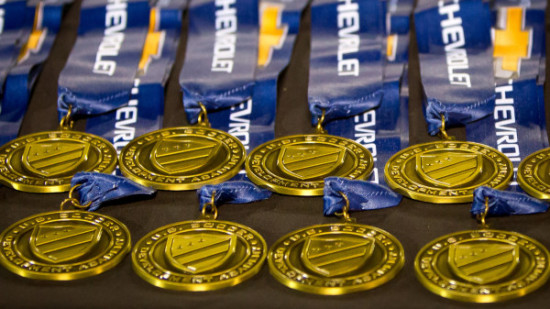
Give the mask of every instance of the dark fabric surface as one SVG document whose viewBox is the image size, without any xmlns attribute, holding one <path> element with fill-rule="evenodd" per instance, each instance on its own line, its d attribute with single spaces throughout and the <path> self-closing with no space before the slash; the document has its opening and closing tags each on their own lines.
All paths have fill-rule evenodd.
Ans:
<svg viewBox="0 0 550 309">
<path fill-rule="evenodd" d="M 216 308 L 397 308 L 467 308 L 475 305 L 447 300 L 428 292 L 415 278 L 413 264 L 416 253 L 423 245 L 437 237 L 456 231 L 476 228 L 477 224 L 469 215 L 470 205 L 438 205 L 419 202 L 404 198 L 398 207 L 353 214 L 359 223 L 377 226 L 395 235 L 405 247 L 406 265 L 394 280 L 373 290 L 337 297 L 316 296 L 292 290 L 280 284 L 270 276 L 266 264 L 258 275 L 238 286 L 217 291 L 196 293 L 162 290 L 147 283 L 134 274 L 129 255 L 118 267 L 98 276 L 65 283 L 37 281 L 19 277 L 0 267 L 0 308 L 27 307 L 86 307 L 137 308 L 141 307 Z M 336 218 L 322 217 L 322 197 L 309 198 L 274 195 L 268 200 L 246 205 L 226 205 L 221 207 L 219 219 L 233 221 L 250 226 L 264 236 L 269 246 L 288 232 L 310 225 L 337 222 Z M 56 129 L 57 125 L 56 97 L 57 93 L 57 79 L 77 36 L 79 2 L 68 9 L 50 58 L 46 63 L 36 85 L 20 134 Z M 307 102 L 307 92 L 309 49 L 309 9 L 302 18 L 302 28 L 289 68 L 283 73 L 279 85 L 279 95 L 276 136 L 312 132 Z M 181 192 L 159 191 L 155 198 L 101 208 L 100 212 L 117 218 L 129 227 L 134 242 L 153 229 L 174 222 L 198 218 L 198 202 L 195 191 Z M 57 210 L 60 202 L 67 194 L 37 194 L 25 193 L 2 187 L 0 191 L 0 230 L 4 229 L 17 220 L 41 212 Z M 491 228 L 520 232 L 536 239 L 550 249 L 550 213 L 533 215 L 495 218 L 488 219 Z M 410 142 L 414 144 L 438 139 L 428 136 L 421 110 L 421 97 L 418 64 L 413 42 L 409 74 L 411 94 L 410 107 Z M 183 125 L 185 120 L 177 78 L 184 56 L 185 39 L 180 43 L 179 56 L 167 86 L 164 127 Z M 525 297 L 500 304 L 483 306 L 493 308 L 547 308 L 550 297 L 550 282 L 537 291 Z M 449 132 L 461 140 L 465 138 L 464 129 L 454 129 Z M 85 122 L 79 121 L 75 129 L 82 130 Z M 550 96 L 546 87 L 547 107 Z"/>
</svg>

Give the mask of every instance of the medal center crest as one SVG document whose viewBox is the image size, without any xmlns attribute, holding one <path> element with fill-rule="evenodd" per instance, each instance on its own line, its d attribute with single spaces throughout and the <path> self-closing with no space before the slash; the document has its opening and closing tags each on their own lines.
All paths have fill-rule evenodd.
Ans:
<svg viewBox="0 0 550 309">
<path fill-rule="evenodd" d="M 452 244 L 449 248 L 448 262 L 453 273 L 461 279 L 480 285 L 485 284 L 489 284 L 504 279 L 513 273 L 519 263 L 519 248 L 515 243 L 501 242 L 494 242 L 488 243 L 485 241 L 466 241 Z"/>
<path fill-rule="evenodd" d="M 37 142 L 26 145 L 23 153 L 22 162 L 24 167 L 30 172 L 40 177 L 57 177 L 65 175 L 71 175 L 77 172 L 83 162 L 87 162 L 90 149 L 89 143 L 81 143 L 57 141 L 58 142 Z"/>
<path fill-rule="evenodd" d="M 465 186 L 474 181 L 482 172 L 483 160 L 481 154 L 475 154 L 448 152 L 442 152 L 444 153 L 417 155 L 416 160 L 416 169 L 419 176 L 425 181 L 431 184 L 439 187 L 452 188 Z"/>
<path fill-rule="evenodd" d="M 325 277 L 332 277 L 344 275 L 357 270 L 365 264 L 372 254 L 374 250 L 374 241 L 369 238 L 329 237 L 331 238 L 314 236 L 308 238 L 305 243 L 301 253 L 301 259 L 304 265 L 310 270 Z"/>
<path fill-rule="evenodd" d="M 330 175 L 343 165 L 346 154 L 346 149 L 338 145 L 300 144 L 293 144 L 289 145 L 284 145 L 280 150 L 277 164 L 283 172 L 292 177 L 301 180 L 309 180 L 317 178 L 323 178 Z"/>
<path fill-rule="evenodd" d="M 221 148 L 221 144 L 213 140 L 205 139 L 185 139 L 167 138 L 157 142 L 153 148 L 150 159 L 156 169 L 164 173 L 169 175 L 198 173 L 208 165 L 215 161 L 216 155 Z"/>
</svg>

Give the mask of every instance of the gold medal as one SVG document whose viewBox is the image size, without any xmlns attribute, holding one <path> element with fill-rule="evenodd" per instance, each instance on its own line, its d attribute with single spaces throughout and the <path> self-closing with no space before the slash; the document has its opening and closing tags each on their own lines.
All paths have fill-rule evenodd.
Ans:
<svg viewBox="0 0 550 309">
<path fill-rule="evenodd" d="M 130 233 L 125 225 L 112 217 L 92 212 L 77 210 L 68 211 L 62 210 L 52 212 L 42 213 L 20 220 L 3 231 L 0 235 L 0 264 L 12 272 L 20 276 L 33 279 L 63 281 L 78 279 L 97 275 L 111 269 L 121 262 L 131 248 Z M 80 207 L 76 199 L 69 198 L 62 203 L 69 201 Z"/>
<path fill-rule="evenodd" d="M 232 222 L 215 220 L 217 213 L 215 206 L 211 204 L 215 212 L 213 216 L 205 215 L 206 205 L 203 209 L 203 220 L 187 221 L 175 223 L 156 229 L 145 236 L 136 243 L 132 252 L 132 261 L 135 272 L 144 280 L 158 287 L 175 290 L 194 291 L 206 291 L 215 290 L 236 285 L 250 278 L 259 272 L 266 256 L 267 246 L 262 236 L 252 229 L 246 226 Z"/>
<path fill-rule="evenodd" d="M 323 116 L 319 119 L 317 127 L 317 134 L 296 135 L 283 137 L 264 143 L 251 151 L 245 164 L 246 171 L 248 178 L 256 184 L 281 194 L 304 196 L 319 196 L 323 194 L 324 178 L 333 176 L 361 180 L 366 179 L 372 172 L 374 165 L 374 161 L 370 152 L 357 142 L 346 138 L 326 134 L 321 125 L 324 119 L 324 111 Z"/>
<path fill-rule="evenodd" d="M 117 154 L 115 148 L 106 140 L 98 136 L 82 132 L 72 131 L 71 126 L 65 124 L 71 122 L 69 118 L 70 112 L 62 121 L 61 130 L 35 133 L 17 138 L 0 147 L 0 183 L 18 190 L 27 192 L 44 193 L 64 192 L 70 189 L 70 180 L 75 173 L 82 171 L 91 171 L 109 173 L 114 170 L 117 162 Z"/>
<path fill-rule="evenodd" d="M 550 278 L 550 269 L 549 265 L 550 253 L 541 243 L 525 235 L 514 232 L 488 229 L 484 221 L 490 207 L 486 197 L 485 206 L 485 212 L 478 217 L 483 228 L 479 230 L 471 230 L 452 233 L 438 238 L 424 246 L 416 256 L 414 265 L 417 278 L 429 291 L 447 298 L 462 301 L 481 303 L 489 303 L 502 301 L 520 297 L 534 291 L 543 285 Z"/>
<path fill-rule="evenodd" d="M 389 186 L 397 192 L 416 200 L 435 203 L 461 203 L 473 201 L 473 190 L 480 186 L 486 186 L 497 189 L 501 189 L 507 187 L 513 175 L 513 167 L 511 161 L 502 153 L 485 145 L 471 142 L 453 141 L 438 141 L 429 143 L 415 145 L 402 150 L 391 157 L 386 164 L 384 173 L 385 179 Z"/>
<path fill-rule="evenodd" d="M 404 250 L 400 242 L 391 234 L 381 229 L 371 226 L 348 222 L 337 224 L 327 224 L 310 226 L 290 233 L 279 239 L 270 249 L 268 255 L 268 262 L 271 274 L 281 283 L 291 288 L 304 292 L 326 295 L 339 295 L 376 288 L 394 278 L 404 265 Z M 348 218 L 347 211 L 345 207 L 344 216 Z"/>
<path fill-rule="evenodd" d="M 546 148 L 533 153 L 524 159 L 519 165 L 517 172 L 517 179 L 518 183 L 523 190 L 536 198 L 544 200 L 550 200 L 550 177 L 549 173 L 550 153 L 550 148 Z"/>
<path fill-rule="evenodd" d="M 202 105 L 203 113 L 199 119 L 200 125 L 193 127 L 181 127 L 162 129 L 141 136 L 133 140 L 122 149 L 119 162 L 122 174 L 130 179 L 143 185 L 163 190 L 190 190 L 197 189 L 207 184 L 218 184 L 235 176 L 240 170 L 246 158 L 246 151 L 239 139 L 223 131 L 210 128 L 206 116 L 206 111 Z"/>
</svg>

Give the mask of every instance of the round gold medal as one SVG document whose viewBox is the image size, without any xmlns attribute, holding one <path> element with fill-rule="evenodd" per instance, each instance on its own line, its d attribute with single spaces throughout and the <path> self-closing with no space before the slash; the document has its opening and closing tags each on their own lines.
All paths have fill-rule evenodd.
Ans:
<svg viewBox="0 0 550 309">
<path fill-rule="evenodd" d="M 451 141 L 440 141 L 415 145 L 402 150 L 391 157 L 385 165 L 385 179 L 389 186 L 397 192 L 416 200 L 434 203 L 462 203 L 472 201 L 474 189 L 480 186 L 486 186 L 497 189 L 502 189 L 507 187 L 513 175 L 513 167 L 511 161 L 502 153 L 485 145 L 471 142 Z"/>
<path fill-rule="evenodd" d="M 146 235 L 135 244 L 132 254 L 132 261 L 135 272 L 142 278 L 153 285 L 167 289 L 191 291 L 208 291 L 236 285 L 250 278 L 259 272 L 266 256 L 267 247 L 264 239 L 255 231 L 248 227 L 233 222 L 214 220 L 199 220 L 175 223 L 157 229 Z"/>
<path fill-rule="evenodd" d="M 348 139 L 336 136 L 324 134 L 308 134 L 282 137 L 263 144 L 252 150 L 245 164 L 247 176 L 256 184 L 281 194 L 308 196 L 317 196 L 323 194 L 324 178 L 331 176 L 343 177 L 351 179 L 365 179 L 371 174 L 374 165 L 371 153 L 360 144 Z"/>
<path fill-rule="evenodd" d="M 485 229 L 456 232 L 439 238 L 431 242 L 422 248 L 416 257 L 414 265 L 417 278 L 430 291 L 443 297 L 461 301 L 485 303 L 502 301 L 523 296 L 541 287 L 550 278 L 550 270 L 549 266 L 550 254 L 544 246 L 530 237 L 514 232 Z"/>
<path fill-rule="evenodd" d="M 43 193 L 64 192 L 70 189 L 70 180 L 75 173 L 82 171 L 109 173 L 114 170 L 117 162 L 117 154 L 115 149 L 107 140 L 92 134 L 68 130 L 41 132 L 20 137 L 9 142 L 0 147 L 0 182 L 5 185 L 21 191 Z"/>
<path fill-rule="evenodd" d="M 88 277 L 102 273 L 119 264 L 130 250 L 131 246 L 130 234 L 126 226 L 114 218 L 101 214 L 75 210 L 77 211 L 57 211 L 39 214 L 23 219 L 9 227 L 0 234 L 0 264 L 12 272 L 23 277 L 34 279 L 64 281 Z"/>
<path fill-rule="evenodd" d="M 550 148 L 546 148 L 531 154 L 520 163 L 517 172 L 517 179 L 518 183 L 523 190 L 529 194 L 539 199 L 550 200 Z"/>
<path fill-rule="evenodd" d="M 337 295 L 371 289 L 379 286 L 394 278 L 404 265 L 404 251 L 402 245 L 394 236 L 381 229 L 366 225 L 350 223 L 318 225 L 307 227 L 288 234 L 279 239 L 270 249 L 268 255 L 268 262 L 271 274 L 281 283 L 291 288 L 304 292 L 327 295 Z"/>
<path fill-rule="evenodd" d="M 207 184 L 218 184 L 233 177 L 239 172 L 246 157 L 245 148 L 237 138 L 223 131 L 202 126 L 194 127 L 180 127 L 158 130 L 138 137 L 125 146 L 120 155 L 120 169 L 124 176 L 143 185 L 163 190 L 191 190 L 199 188 Z"/>
</svg>

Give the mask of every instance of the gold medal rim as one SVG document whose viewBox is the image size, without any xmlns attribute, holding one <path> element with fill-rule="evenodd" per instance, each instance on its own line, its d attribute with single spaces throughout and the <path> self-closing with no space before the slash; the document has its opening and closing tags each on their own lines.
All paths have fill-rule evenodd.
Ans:
<svg viewBox="0 0 550 309">
<path fill-rule="evenodd" d="M 438 144 L 467 143 L 473 145 L 478 145 L 484 148 L 489 148 L 493 151 L 500 154 L 505 163 L 508 165 L 508 172 L 505 179 L 498 185 L 492 188 L 497 189 L 504 189 L 508 187 L 513 176 L 513 165 L 509 158 L 498 150 L 484 144 L 467 141 L 434 141 L 436 142 L 431 142 L 413 145 L 401 150 L 390 157 L 384 167 L 384 178 L 389 187 L 396 192 L 401 194 L 414 200 L 437 204 L 444 204 L 467 203 L 473 201 L 473 189 L 471 194 L 458 196 L 440 196 L 428 195 L 423 193 L 413 192 L 406 189 L 397 183 L 390 177 L 388 176 L 389 172 L 389 166 L 392 161 L 406 151 L 419 147 L 423 147 L 434 144 Z"/>
<path fill-rule="evenodd" d="M 118 162 L 118 157 L 117 152 L 112 143 L 100 136 L 84 132 L 68 130 L 66 131 L 57 130 L 55 131 L 44 131 L 30 134 L 19 137 L 8 142 L 0 147 L 0 152 L 7 146 L 20 140 L 31 138 L 35 136 L 46 134 L 62 134 L 68 132 L 90 136 L 94 139 L 98 139 L 108 145 L 113 159 L 112 162 L 103 170 L 99 172 L 104 173 L 110 173 L 114 171 Z M 63 177 L 69 180 L 67 184 L 42 186 L 31 185 L 14 182 L 4 177 L 5 176 L 0 172 L 0 183 L 19 191 L 31 193 L 54 193 L 67 192 L 71 189 L 70 179 L 73 177 Z M 82 170 L 85 172 L 90 172 L 93 170 Z M 55 177 L 51 179 L 60 179 Z"/>
<path fill-rule="evenodd" d="M 239 284 L 255 276 L 262 268 L 267 256 L 267 244 L 264 238 L 255 230 L 247 226 L 235 222 L 220 220 L 188 220 L 174 223 L 162 226 L 148 233 L 136 242 L 131 253 L 132 263 L 132 267 L 135 273 L 142 279 L 150 284 L 160 288 L 179 291 L 198 292 L 205 292 L 217 290 L 234 286 Z M 160 280 L 150 274 L 141 268 L 137 256 L 141 252 L 137 252 L 141 243 L 160 231 L 173 227 L 185 224 L 198 223 L 202 222 L 211 222 L 215 224 L 224 224 L 233 225 L 245 230 L 254 235 L 261 242 L 263 249 L 260 257 L 255 265 L 242 274 L 227 280 L 210 283 L 180 283 Z M 163 238 L 169 236 L 164 234 Z"/>
<path fill-rule="evenodd" d="M 144 139 L 148 136 L 158 134 L 164 131 L 168 131 L 192 129 L 196 129 L 199 127 L 191 126 L 182 126 L 180 127 L 165 128 L 153 131 L 142 135 L 129 142 L 120 152 L 118 156 L 119 168 L 122 174 L 129 179 L 142 185 L 151 187 L 158 190 L 175 191 L 185 191 L 198 189 L 205 185 L 212 184 L 218 184 L 230 179 L 239 173 L 246 159 L 246 149 L 240 140 L 232 135 L 224 131 L 207 127 L 200 127 L 201 129 L 215 131 L 223 134 L 237 142 L 241 151 L 241 158 L 234 168 L 231 169 L 226 173 L 218 177 L 214 180 L 202 181 L 196 183 L 172 184 L 161 183 L 148 180 L 134 175 L 126 166 L 123 159 L 125 154 L 131 145 L 142 139 Z"/>
<path fill-rule="evenodd" d="M 131 236 L 130 232 L 124 223 L 113 217 L 106 215 L 93 212 L 94 215 L 98 215 L 114 222 L 120 226 L 123 233 L 126 234 L 127 240 L 125 245 L 118 254 L 108 261 L 97 267 L 81 271 L 66 273 L 58 273 L 54 274 L 48 273 L 40 273 L 29 271 L 14 265 L 2 254 L 0 254 L 0 264 L 6 269 L 15 274 L 28 279 L 55 281 L 70 281 L 89 277 L 101 274 L 113 268 L 122 262 L 131 249 Z M 42 216 L 55 215 L 61 213 L 86 213 L 85 211 L 75 210 L 68 210 L 66 211 L 56 211 L 41 213 L 24 218 L 11 225 L 0 233 L 0 241 L 4 239 L 6 233 L 15 227 L 33 218 Z M 71 218 L 63 219 L 58 218 L 61 221 L 71 221 Z"/>
<path fill-rule="evenodd" d="M 370 225 L 354 223 L 331 223 L 308 226 L 301 229 L 295 230 L 279 238 L 269 249 L 267 258 L 270 274 L 280 283 L 289 288 L 303 292 L 320 295 L 341 295 L 363 291 L 370 290 L 381 286 L 395 278 L 400 272 L 404 266 L 405 262 L 405 251 L 400 241 L 392 234 L 380 228 Z M 294 235 L 300 233 L 305 232 L 311 229 L 331 227 L 332 226 L 339 226 L 343 227 L 347 226 L 364 227 L 374 230 L 392 240 L 399 252 L 399 256 L 394 268 L 380 277 L 372 281 L 363 284 L 346 287 L 320 287 L 305 285 L 294 281 L 288 278 L 274 266 L 273 258 L 273 254 L 279 244 Z"/>
<path fill-rule="evenodd" d="M 524 234 L 518 232 L 490 229 L 482 229 L 478 230 L 465 230 L 452 233 L 441 236 L 429 242 L 420 249 L 417 254 L 414 261 L 414 266 L 415 274 L 418 280 L 426 289 L 435 294 L 442 297 L 463 302 L 478 303 L 495 303 L 517 298 L 524 296 L 535 291 L 544 285 L 550 277 L 550 266 L 548 266 L 542 275 L 535 283 L 514 291 L 498 294 L 483 295 L 477 294 L 471 294 L 463 292 L 447 290 L 434 284 L 425 277 L 422 273 L 420 264 L 420 260 L 423 253 L 428 250 L 437 243 L 454 236 L 466 233 L 483 232 L 502 233 L 519 237 L 527 240 L 537 246 L 540 251 L 544 253 L 548 262 L 550 258 L 550 253 L 547 248 L 538 241 Z"/>
<path fill-rule="evenodd" d="M 256 150 L 268 144 L 281 140 L 299 137 L 303 138 L 308 136 L 323 137 L 334 137 L 346 140 L 363 149 L 369 156 L 368 160 L 371 162 L 365 172 L 355 179 L 360 180 L 366 179 L 371 175 L 374 168 L 374 160 L 372 155 L 369 150 L 362 145 L 353 140 L 335 135 L 325 134 L 298 134 L 296 135 L 291 135 L 277 138 L 264 143 L 251 150 L 244 164 L 247 177 L 257 185 L 279 194 L 297 196 L 322 196 L 324 191 L 324 187 L 312 189 L 300 189 L 281 186 L 267 182 L 256 176 L 251 169 L 250 166 L 253 155 Z"/>
<path fill-rule="evenodd" d="M 539 199 L 546 200 L 550 200 L 550 194 L 538 190 L 529 184 L 525 179 L 522 172 L 525 168 L 525 164 L 530 160 L 534 158 L 538 155 L 542 153 L 550 151 L 550 148 L 545 148 L 532 153 L 520 162 L 517 172 L 517 181 L 519 185 L 525 192 L 534 197 Z M 550 186 L 550 184 L 546 184 L 544 185 Z M 542 163 L 542 160 L 538 161 Z"/>
</svg>

